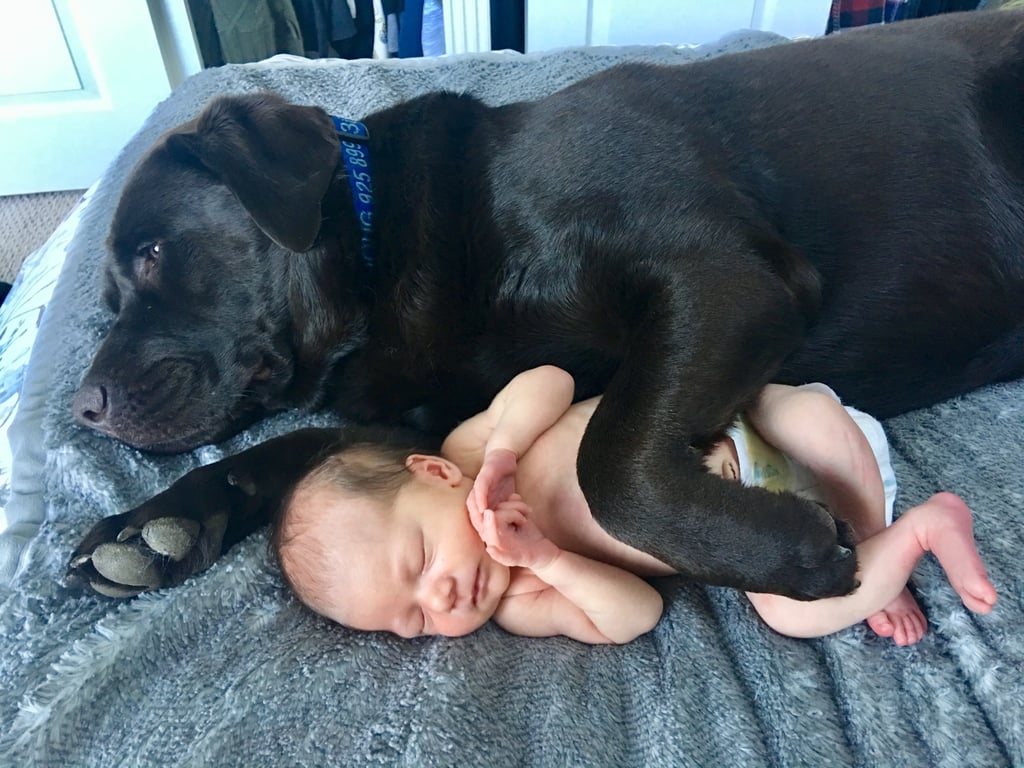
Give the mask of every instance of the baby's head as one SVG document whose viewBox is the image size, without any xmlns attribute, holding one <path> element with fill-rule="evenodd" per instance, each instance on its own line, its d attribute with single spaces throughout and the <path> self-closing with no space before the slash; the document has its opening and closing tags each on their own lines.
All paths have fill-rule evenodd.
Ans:
<svg viewBox="0 0 1024 768">
<path fill-rule="evenodd" d="M 380 440 L 351 442 L 328 456 L 298 483 L 285 502 L 271 541 L 287 583 L 301 601 L 315 611 L 348 627 L 365 630 L 387 630 L 406 637 L 424 634 L 465 635 L 479 628 L 492 616 L 509 582 L 509 569 L 490 558 L 470 522 L 465 505 L 473 480 L 464 476 L 456 465 L 436 455 L 418 450 L 407 440 L 395 440 L 390 433 Z"/>
</svg>

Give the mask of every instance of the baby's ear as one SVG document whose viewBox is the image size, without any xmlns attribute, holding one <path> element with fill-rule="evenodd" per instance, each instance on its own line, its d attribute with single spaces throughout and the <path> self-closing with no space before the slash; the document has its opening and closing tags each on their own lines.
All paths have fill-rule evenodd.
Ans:
<svg viewBox="0 0 1024 768">
<path fill-rule="evenodd" d="M 407 469 L 420 479 L 430 482 L 442 482 L 453 487 L 459 484 L 462 479 L 462 473 L 458 466 L 443 457 L 418 454 L 412 454 L 406 460 L 405 465 Z"/>
</svg>

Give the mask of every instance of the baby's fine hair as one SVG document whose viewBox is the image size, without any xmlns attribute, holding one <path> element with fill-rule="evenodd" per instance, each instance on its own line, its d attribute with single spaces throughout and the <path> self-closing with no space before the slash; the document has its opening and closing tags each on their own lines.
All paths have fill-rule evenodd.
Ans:
<svg viewBox="0 0 1024 768">
<path fill-rule="evenodd" d="M 346 427 L 339 434 L 339 440 L 312 462 L 311 468 L 284 497 L 272 526 L 269 547 L 279 566 L 285 584 L 303 603 L 315 610 L 327 586 L 327 564 L 333 559 L 313 532 L 312 514 L 293 502 L 302 492 L 323 488 L 335 488 L 342 492 L 340 497 L 375 500 L 377 513 L 386 514 L 392 507 L 399 491 L 411 476 L 405 466 L 407 456 L 416 453 L 437 454 L 441 445 L 438 439 L 405 429 L 374 427 Z"/>
</svg>

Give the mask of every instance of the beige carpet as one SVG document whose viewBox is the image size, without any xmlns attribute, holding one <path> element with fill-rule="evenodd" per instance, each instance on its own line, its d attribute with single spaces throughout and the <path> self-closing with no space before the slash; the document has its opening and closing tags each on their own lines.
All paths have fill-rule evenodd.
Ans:
<svg viewBox="0 0 1024 768">
<path fill-rule="evenodd" d="M 25 258 L 37 248 L 42 245 L 76 204 L 83 193 L 82 189 L 74 191 L 0 197 L 0 281 L 12 282 Z"/>
</svg>

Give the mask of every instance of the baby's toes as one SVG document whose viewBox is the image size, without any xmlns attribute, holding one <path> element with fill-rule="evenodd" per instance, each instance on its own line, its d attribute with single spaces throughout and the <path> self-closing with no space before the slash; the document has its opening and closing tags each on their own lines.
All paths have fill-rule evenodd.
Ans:
<svg viewBox="0 0 1024 768">
<path fill-rule="evenodd" d="M 906 613 L 893 617 L 895 627 L 893 635 L 893 640 L 898 646 L 903 647 L 917 643 L 924 636 L 925 626 L 923 622 L 919 622 L 913 614 Z"/>
<path fill-rule="evenodd" d="M 894 630 L 894 626 L 886 611 L 882 610 L 868 617 L 866 622 L 871 630 L 875 632 L 878 636 L 886 638 L 892 637 Z"/>
<path fill-rule="evenodd" d="M 893 640 L 897 646 L 904 647 L 912 643 L 911 634 L 908 630 L 904 617 L 897 617 L 894 621 L 894 630 L 892 636 Z"/>
</svg>

